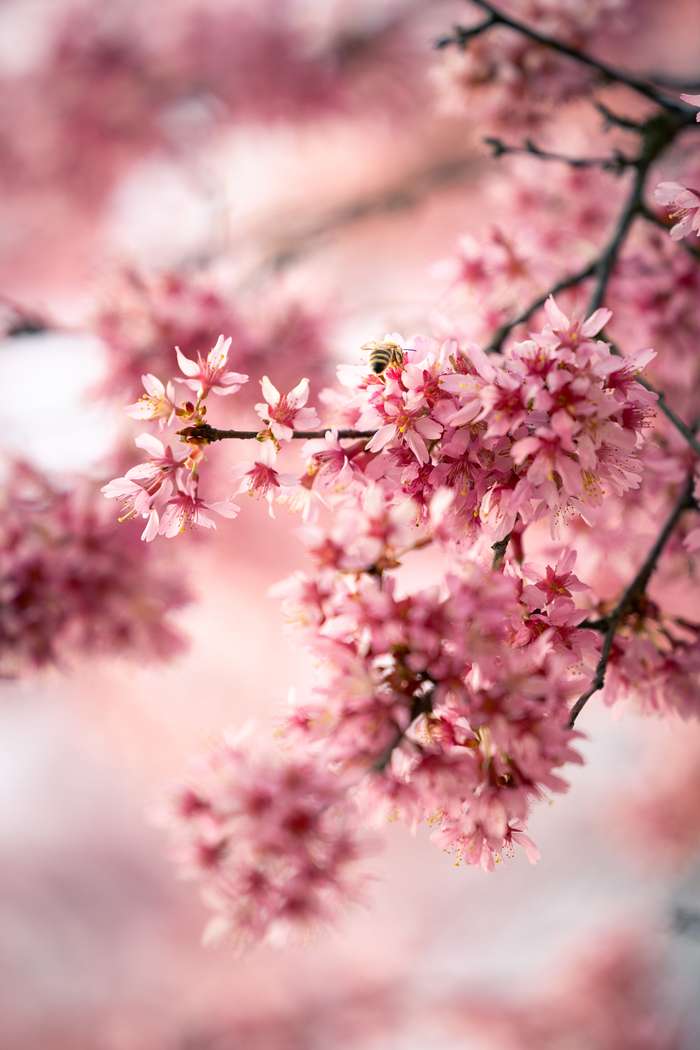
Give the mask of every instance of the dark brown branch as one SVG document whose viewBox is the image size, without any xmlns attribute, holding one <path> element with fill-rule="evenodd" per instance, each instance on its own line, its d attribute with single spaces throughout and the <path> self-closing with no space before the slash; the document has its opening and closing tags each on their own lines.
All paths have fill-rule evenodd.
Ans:
<svg viewBox="0 0 700 1050">
<path fill-rule="evenodd" d="M 496 332 L 492 340 L 486 348 L 487 353 L 499 352 L 504 341 L 516 327 L 525 322 L 539 309 L 543 306 L 550 296 L 555 296 L 567 289 L 578 285 L 588 278 L 592 276 L 599 262 L 598 257 L 577 271 L 560 279 L 514 318 L 500 327 Z"/>
<path fill-rule="evenodd" d="M 529 155 L 541 160 L 562 163 L 575 169 L 599 168 L 614 174 L 620 174 L 627 168 L 635 165 L 636 161 L 626 156 L 620 150 L 615 150 L 607 157 L 576 157 L 544 150 L 539 147 L 530 139 L 526 139 L 522 146 L 515 146 L 504 143 L 500 138 L 488 136 L 483 140 L 491 149 L 494 157 L 499 158 L 506 155 Z"/>
<path fill-rule="evenodd" d="M 476 167 L 474 155 L 470 153 L 442 158 L 429 166 L 410 173 L 403 179 L 372 193 L 357 197 L 333 209 L 305 228 L 281 238 L 276 246 L 263 257 L 243 283 L 247 284 L 268 271 L 281 272 L 292 265 L 327 236 L 378 216 L 398 214 L 415 207 L 434 192 L 450 188 Z"/>
<path fill-rule="evenodd" d="M 661 529 L 657 538 L 637 573 L 610 614 L 598 621 L 588 622 L 587 626 L 597 630 L 604 630 L 603 646 L 591 685 L 579 698 L 572 708 L 568 725 L 572 728 L 581 712 L 590 698 L 603 687 L 615 637 L 618 629 L 626 617 L 637 610 L 650 579 L 657 566 L 660 556 L 674 531 L 683 513 L 695 505 L 693 497 L 694 472 L 690 472 L 685 482 L 676 503 Z"/>
<path fill-rule="evenodd" d="M 559 39 L 541 32 L 524 23 L 505 14 L 488 0 L 471 0 L 472 4 L 486 13 L 486 20 L 473 27 L 456 26 L 452 36 L 446 36 L 437 41 L 436 46 L 440 48 L 455 45 L 463 48 L 473 38 L 498 26 L 509 28 L 542 46 L 559 53 L 593 70 L 607 83 L 624 85 L 667 111 L 683 118 L 686 123 L 694 122 L 694 112 L 691 108 L 667 99 L 652 83 L 610 65 Z"/>
<path fill-rule="evenodd" d="M 654 162 L 673 141 L 681 127 L 676 120 L 660 114 L 645 123 L 642 134 L 642 143 L 639 155 L 634 162 L 635 172 L 631 189 L 625 202 L 612 235 L 598 260 L 596 267 L 596 282 L 587 312 L 591 313 L 603 304 L 612 272 L 634 220 L 641 214 L 644 207 L 644 191 L 650 167 Z"/>
<path fill-rule="evenodd" d="M 228 439 L 253 440 L 258 438 L 259 434 L 264 432 L 265 428 L 257 430 L 219 429 L 208 424 L 204 423 L 184 428 L 177 433 L 186 441 L 206 444 Z M 375 431 L 366 431 L 346 428 L 336 430 L 339 439 L 367 439 L 374 436 Z M 322 430 L 297 430 L 292 435 L 292 439 L 322 439 L 332 427 L 328 427 Z"/>
</svg>

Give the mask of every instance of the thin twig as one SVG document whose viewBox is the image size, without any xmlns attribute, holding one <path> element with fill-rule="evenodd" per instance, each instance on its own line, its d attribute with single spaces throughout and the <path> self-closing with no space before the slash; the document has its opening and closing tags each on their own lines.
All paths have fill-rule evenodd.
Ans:
<svg viewBox="0 0 700 1050">
<path fill-rule="evenodd" d="M 650 551 L 633 579 L 610 614 L 601 620 L 587 625 L 599 631 L 604 623 L 604 638 L 600 656 L 591 685 L 577 700 L 571 711 L 568 726 L 572 728 L 589 699 L 604 686 L 608 666 L 616 633 L 625 617 L 637 608 L 664 549 L 683 513 L 694 506 L 693 494 L 694 472 L 690 472 L 683 486 L 676 503 L 661 529 Z"/>
<path fill-rule="evenodd" d="M 530 139 L 526 139 L 521 147 L 510 145 L 495 137 L 490 136 L 484 138 L 484 142 L 491 148 L 494 157 L 499 158 L 506 155 L 529 155 L 541 160 L 562 163 L 574 169 L 601 168 L 614 174 L 620 174 L 627 168 L 635 165 L 637 161 L 626 156 L 619 150 L 614 150 L 612 154 L 605 157 L 577 157 L 544 150 Z"/>
<path fill-rule="evenodd" d="M 634 163 L 635 171 L 633 183 L 626 199 L 612 235 L 600 256 L 596 268 L 596 283 L 588 307 L 588 313 L 592 313 L 603 304 L 613 270 L 633 222 L 640 215 L 644 205 L 644 191 L 648 174 L 652 164 L 667 147 L 672 143 L 680 128 L 678 124 L 662 114 L 645 122 L 640 153 Z"/>
<path fill-rule="evenodd" d="M 571 287 L 576 286 L 593 275 L 599 262 L 598 257 L 577 271 L 564 277 L 558 281 L 510 321 L 502 325 L 496 332 L 489 345 L 485 348 L 487 353 L 494 353 L 500 351 L 503 343 L 514 328 L 527 321 L 536 311 L 542 307 L 550 296 L 554 296 Z"/>
</svg>

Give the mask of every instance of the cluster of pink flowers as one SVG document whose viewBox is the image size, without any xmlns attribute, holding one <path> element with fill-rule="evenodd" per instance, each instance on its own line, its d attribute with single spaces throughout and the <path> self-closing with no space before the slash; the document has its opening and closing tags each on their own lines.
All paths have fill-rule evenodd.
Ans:
<svg viewBox="0 0 700 1050">
<path fill-rule="evenodd" d="M 264 375 L 256 411 L 260 423 L 253 454 L 234 469 L 234 492 L 287 503 L 304 514 L 302 535 L 315 567 L 311 574 L 298 574 L 280 588 L 288 618 L 301 624 L 320 673 L 315 687 L 285 718 L 285 731 L 313 784 L 327 767 L 343 777 L 332 790 L 361 796 L 364 808 L 377 816 L 396 812 L 410 824 L 429 822 L 438 845 L 488 869 L 520 844 L 534 862 L 538 852 L 524 830 L 533 802 L 566 787 L 560 767 L 580 760 L 573 746 L 578 734 L 567 727 L 570 705 L 592 676 L 599 656 L 600 634 L 581 625 L 592 597 L 573 571 L 575 555 L 570 549 L 542 568 L 522 561 L 522 534 L 532 522 L 546 518 L 552 527 L 574 516 L 590 520 L 604 498 L 617 498 L 640 484 L 639 455 L 655 401 L 635 379 L 654 352 L 618 357 L 597 336 L 611 315 L 603 309 L 584 321 L 571 321 L 550 299 L 544 328 L 495 356 L 454 340 L 385 338 L 394 358 L 380 376 L 366 366 L 340 366 L 340 386 L 322 392 L 323 407 L 334 425 L 370 435 L 348 439 L 332 428 L 302 446 L 303 473 L 280 472 L 278 458 L 297 433 L 319 427 L 306 378 L 285 395 Z M 207 408 L 212 397 L 235 395 L 249 377 L 229 369 L 230 340 L 220 337 L 210 353 L 189 358 L 178 349 L 179 377 L 143 376 L 145 394 L 128 411 L 159 429 L 136 440 L 150 458 L 105 487 L 105 495 L 122 499 L 126 515 L 145 519 L 144 539 L 177 535 L 187 524 L 214 525 L 210 512 L 238 513 L 232 499 L 210 504 L 199 488 L 209 455 Z M 265 850 L 266 822 L 285 885 L 292 886 L 299 917 L 321 917 L 315 871 L 292 862 L 276 835 L 285 795 L 258 819 L 258 832 L 225 823 L 239 816 L 240 779 L 277 776 L 235 746 L 215 762 L 226 778 L 224 810 L 205 793 L 204 803 L 191 800 L 195 847 L 204 870 L 215 870 L 218 907 L 235 930 L 262 937 L 289 906 L 275 879 L 249 882 L 249 850 Z M 428 546 L 452 565 L 439 587 L 406 592 L 391 574 L 410 553 Z M 171 450 L 164 431 L 179 429 L 180 451 Z M 493 542 L 502 552 L 489 569 L 483 564 Z"/>
<path fill-rule="evenodd" d="M 566 789 L 558 767 L 580 760 L 572 745 L 579 734 L 566 728 L 569 701 L 580 689 L 581 673 L 596 660 L 595 633 L 578 627 L 585 614 L 575 607 L 569 588 L 582 586 L 568 570 L 573 559 L 569 555 L 541 578 L 534 569 L 526 570 L 532 581 L 466 564 L 461 575 L 448 575 L 441 586 L 401 595 L 394 578 L 365 574 L 356 578 L 322 567 L 317 577 L 295 576 L 282 589 L 287 616 L 302 626 L 319 670 L 319 681 L 308 701 L 295 705 L 285 721 L 286 733 L 297 743 L 322 752 L 335 768 L 370 771 L 361 788 L 375 813 L 401 815 L 411 826 L 427 820 L 438 845 L 490 870 L 503 853 L 520 844 L 533 862 L 539 854 L 523 830 L 533 800 Z M 379 562 L 389 563 L 393 547 L 390 539 Z"/>
<path fill-rule="evenodd" d="M 551 114 L 556 106 L 590 92 L 593 81 L 591 73 L 566 58 L 506 27 L 498 26 L 469 40 L 465 49 L 450 48 L 434 73 L 445 104 L 456 112 L 473 111 L 474 103 L 481 104 L 479 113 L 502 123 L 534 124 Z M 629 33 L 634 26 L 633 17 L 638 12 L 629 0 L 598 0 L 584 4 L 563 0 L 551 0 L 544 4 L 536 0 L 510 0 L 499 5 L 502 10 L 542 33 L 569 45 L 589 50 L 602 38 L 608 40 L 623 32 Z"/>
<path fill-rule="evenodd" d="M 185 604 L 189 597 L 176 572 L 166 570 L 160 558 L 147 553 L 131 530 L 116 529 L 100 495 L 92 488 L 62 490 L 55 487 L 43 474 L 25 465 L 15 465 L 3 486 L 0 538 L 0 675 L 10 676 L 49 664 L 65 664 L 78 654 L 133 653 L 161 658 L 169 656 L 181 646 L 181 638 L 170 619 L 170 613 Z"/>
<path fill-rule="evenodd" d="M 312 924 L 331 921 L 342 901 L 356 897 L 364 881 L 357 868 L 368 849 L 368 840 L 360 834 L 358 815 L 342 781 L 309 758 L 262 752 L 249 731 L 229 736 L 202 761 L 189 784 L 177 797 L 173 828 L 185 871 L 201 883 L 207 901 L 216 913 L 205 934 L 207 940 L 230 934 L 241 944 L 260 939 L 278 940 Z"/>
<path fill-rule="evenodd" d="M 622 699 L 632 699 L 645 713 L 664 714 L 675 713 L 684 719 L 697 718 L 700 714 L 700 625 L 685 621 L 675 622 L 669 617 L 662 618 L 653 608 L 649 608 L 629 630 L 618 633 L 614 642 L 604 696 L 606 703 L 612 704 Z"/>
<path fill-rule="evenodd" d="M 325 399 L 335 423 L 375 432 L 366 445 L 342 449 L 333 430 L 306 447 L 307 472 L 297 480 L 288 476 L 282 485 L 275 465 L 276 451 L 298 431 L 318 425 L 316 411 L 307 406 L 310 385 L 305 378 L 287 395 L 281 395 L 266 376 L 261 382 L 264 402 L 255 407 L 264 425 L 258 437 L 273 444 L 238 474 L 242 489 L 270 500 L 296 498 L 308 513 L 316 502 L 351 498 L 370 481 L 378 483 L 387 497 L 416 500 L 425 519 L 433 496 L 444 487 L 454 495 L 449 514 L 471 531 L 484 526 L 500 540 L 520 521 L 527 524 L 543 516 L 589 515 L 607 494 L 621 494 L 639 484 L 638 450 L 655 401 L 634 379 L 654 355 L 651 349 L 620 359 L 596 335 L 609 319 L 609 311 L 601 310 L 584 322 L 571 322 L 550 300 L 544 330 L 507 350 L 504 356 L 489 358 L 475 346 L 417 337 L 404 353 L 404 365 L 391 365 L 381 377 L 358 367 L 341 369 L 345 389 L 327 392 Z M 195 440 L 180 458 L 163 445 L 153 446 L 150 460 L 108 485 L 106 494 L 124 499 L 130 512 L 149 520 L 143 538 L 172 533 L 158 523 L 163 510 L 177 504 L 182 522 L 212 524 L 198 489 L 205 442 Z M 136 418 L 157 421 L 161 428 L 175 420 L 203 423 L 208 394 L 235 393 L 249 378 L 227 368 L 229 341 L 221 337 L 207 357 L 193 361 L 177 351 L 182 375 L 164 383 L 155 376 L 144 375 L 145 394 L 130 410 Z M 196 401 L 177 402 L 176 391 L 185 385 L 196 394 Z M 220 500 L 213 508 L 234 517 L 238 507 Z M 331 487 L 329 474 L 339 476 Z"/>
</svg>

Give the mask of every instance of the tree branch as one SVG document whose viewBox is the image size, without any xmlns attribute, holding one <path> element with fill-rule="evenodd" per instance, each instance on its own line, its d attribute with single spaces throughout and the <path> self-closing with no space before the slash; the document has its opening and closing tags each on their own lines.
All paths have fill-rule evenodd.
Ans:
<svg viewBox="0 0 700 1050">
<path fill-rule="evenodd" d="M 579 270 L 559 280 L 510 321 L 502 325 L 496 332 L 492 340 L 485 349 L 485 353 L 494 353 L 500 351 L 503 343 L 510 334 L 514 328 L 527 321 L 536 311 L 542 307 L 550 296 L 555 296 L 561 292 L 582 282 L 593 275 L 599 260 L 595 259 Z"/>
<path fill-rule="evenodd" d="M 505 14 L 488 0 L 471 0 L 472 4 L 486 13 L 486 20 L 473 27 L 456 26 L 452 36 L 446 36 L 436 41 L 436 47 L 443 48 L 452 45 L 463 47 L 473 38 L 499 25 L 512 29 L 536 43 L 549 49 L 560 53 L 598 73 L 605 81 L 624 85 L 671 113 L 682 117 L 687 124 L 695 120 L 694 112 L 691 108 L 665 98 L 653 84 L 643 79 L 623 71 L 591 56 L 577 48 L 549 35 L 542 33 L 528 25 Z"/>
<path fill-rule="evenodd" d="M 245 440 L 256 440 L 265 429 L 255 430 L 221 429 L 212 426 L 206 423 L 201 423 L 181 429 L 177 434 L 187 441 L 207 444 L 222 440 L 234 439 Z M 376 431 L 366 431 L 348 428 L 336 430 L 339 439 L 367 439 L 373 437 Z M 292 435 L 292 439 L 322 439 L 332 427 L 328 427 L 321 430 L 297 430 Z"/>
<path fill-rule="evenodd" d="M 600 656 L 591 685 L 579 698 L 572 708 L 568 725 L 571 729 L 589 699 L 604 686 L 608 666 L 616 633 L 625 617 L 637 608 L 664 549 L 683 513 L 694 506 L 693 491 L 695 473 L 691 471 L 684 484 L 676 503 L 661 529 L 657 538 L 637 573 L 610 614 L 606 617 L 588 624 L 592 629 L 604 630 L 604 638 Z"/>
<path fill-rule="evenodd" d="M 618 150 L 614 150 L 612 154 L 606 157 L 593 157 L 589 158 L 570 156 L 544 150 L 539 147 L 530 139 L 526 139 L 522 146 L 515 146 L 504 143 L 500 138 L 488 136 L 484 138 L 484 142 L 490 147 L 495 158 L 507 155 L 529 155 L 544 161 L 552 161 L 565 164 L 575 169 L 600 168 L 615 174 L 620 174 L 627 168 L 635 165 L 636 161 L 626 156 Z"/>
</svg>

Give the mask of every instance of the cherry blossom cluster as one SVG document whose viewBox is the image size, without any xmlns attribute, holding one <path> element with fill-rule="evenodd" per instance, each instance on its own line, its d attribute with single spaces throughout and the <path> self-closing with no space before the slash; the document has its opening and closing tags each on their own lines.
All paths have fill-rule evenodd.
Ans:
<svg viewBox="0 0 700 1050">
<path fill-rule="evenodd" d="M 330 427 L 323 433 L 306 378 L 284 395 L 263 375 L 256 431 L 218 431 L 209 423 L 209 406 L 223 396 L 227 405 L 250 378 L 230 368 L 231 339 L 221 336 L 206 356 L 174 352 L 181 373 L 164 379 L 144 374 L 144 394 L 128 411 L 158 429 L 136 439 L 148 458 L 105 486 L 105 496 L 121 500 L 124 516 L 144 520 L 143 538 L 174 537 L 190 525 L 214 526 L 214 513 L 235 517 L 243 493 L 301 511 L 304 541 L 315 566 L 314 573 L 295 577 L 281 589 L 288 617 L 302 624 L 320 679 L 285 721 L 285 735 L 303 759 L 309 784 L 332 768 L 345 804 L 377 816 L 398 814 L 411 825 L 429 823 L 436 843 L 466 862 L 489 868 L 520 844 L 534 862 L 538 852 L 524 830 L 534 801 L 566 788 L 560 767 L 580 761 L 567 720 L 572 702 L 592 676 L 600 653 L 600 635 L 582 624 L 594 601 L 575 573 L 572 549 L 542 569 L 522 562 L 522 535 L 532 523 L 546 519 L 554 531 L 571 519 L 594 520 L 603 499 L 620 498 L 640 484 L 640 456 L 655 400 L 636 380 L 653 356 L 651 349 L 620 358 L 598 336 L 611 314 L 602 308 L 585 321 L 570 320 L 550 299 L 543 328 L 495 355 L 454 339 L 386 337 L 385 344 L 402 350 L 379 376 L 365 364 L 339 366 L 340 384 L 320 396 Z M 250 938 L 268 935 L 281 918 L 302 922 L 327 915 L 316 895 L 315 873 L 291 861 L 274 885 L 244 882 L 251 829 L 236 831 L 243 859 L 226 834 L 218 842 L 206 800 L 201 812 L 193 803 L 195 849 L 205 870 L 214 866 L 220 924 Z M 231 495 L 214 501 L 200 489 L 213 442 L 227 436 L 257 437 L 252 454 L 233 470 Z M 452 566 L 434 589 L 405 592 L 391 574 L 409 554 L 430 546 Z M 231 759 L 225 795 L 237 815 L 245 767 L 254 780 L 272 776 L 266 761 L 258 775 L 255 755 L 239 749 Z M 302 446 L 303 473 L 280 470 L 278 457 L 299 432 L 314 435 Z M 335 832 L 321 821 L 313 847 L 322 869 L 335 854 Z M 281 784 L 275 796 L 282 812 L 296 804 Z M 493 544 L 500 552 L 489 569 L 483 558 Z M 273 832 L 275 857 L 287 857 Z M 279 886 L 293 886 L 292 906 Z M 339 892 L 343 879 L 328 875 Z"/>
<path fill-rule="evenodd" d="M 52 664 L 65 665 L 78 655 L 133 653 L 148 657 L 169 658 L 183 642 L 171 620 L 171 613 L 186 603 L 189 597 L 177 573 L 167 569 L 158 557 L 147 556 L 131 530 L 116 529 L 101 497 L 91 486 L 60 490 L 47 477 L 27 465 L 16 464 L 3 485 L 0 534 L 0 674 L 8 676 Z"/>
<path fill-rule="evenodd" d="M 279 940 L 311 924 L 332 921 L 340 904 L 357 896 L 364 883 L 357 866 L 369 850 L 369 839 L 359 831 L 359 817 L 340 778 L 306 757 L 263 751 L 249 730 L 225 738 L 222 745 L 203 758 L 189 785 L 179 793 L 175 807 L 174 831 L 185 871 L 200 882 L 207 900 L 216 913 L 206 931 L 207 940 L 231 934 L 241 945 L 263 939 Z"/>
<path fill-rule="evenodd" d="M 606 493 L 620 494 L 638 485 L 640 476 L 637 453 L 653 413 L 653 398 L 634 379 L 653 356 L 651 349 L 620 359 L 596 335 L 609 319 L 609 311 L 601 310 L 583 323 L 569 320 L 550 300 L 546 327 L 499 358 L 488 358 L 477 347 L 416 337 L 405 351 L 403 366 L 392 366 L 380 377 L 361 367 L 341 369 L 344 387 L 326 392 L 325 401 L 334 423 L 374 433 L 369 442 L 345 449 L 331 429 L 320 443 L 307 445 L 308 470 L 301 478 L 280 474 L 276 466 L 277 450 L 295 434 L 319 425 L 315 409 L 308 407 L 309 382 L 302 379 L 290 393 L 282 396 L 266 376 L 260 381 L 264 400 L 255 407 L 263 426 L 259 432 L 260 450 L 239 476 L 238 492 L 290 501 L 310 514 L 316 502 L 328 502 L 331 486 L 343 499 L 375 480 L 388 495 L 415 500 L 425 518 L 433 495 L 446 487 L 453 495 L 450 513 L 468 534 L 487 526 L 498 541 L 512 531 L 518 520 L 526 524 L 548 515 L 565 519 L 574 514 L 590 515 Z M 200 473 L 208 438 L 204 425 L 209 394 L 235 394 L 249 377 L 228 369 L 229 340 L 221 338 L 205 358 L 199 355 L 196 362 L 177 351 L 181 375 L 164 382 L 151 374 L 144 376 L 145 395 L 129 409 L 137 419 L 156 421 L 161 429 L 177 420 L 190 449 L 179 454 L 150 435 L 136 441 L 149 452 L 149 459 L 106 487 L 106 495 L 123 499 L 128 513 L 147 519 L 144 537 L 173 536 L 191 523 L 212 527 L 211 509 L 234 517 L 239 507 L 230 500 L 211 502 L 200 493 Z M 179 400 L 183 386 L 197 398 Z"/>
<path fill-rule="evenodd" d="M 309 699 L 295 705 L 285 721 L 285 733 L 296 745 L 318 751 L 337 769 L 371 771 L 360 789 L 375 813 L 402 817 L 408 824 L 430 823 L 436 843 L 466 862 L 492 869 L 503 853 L 522 845 L 533 862 L 539 854 L 523 830 L 533 801 L 566 788 L 558 768 L 581 760 L 572 745 L 579 734 L 566 727 L 569 700 L 580 690 L 581 674 L 596 661 L 595 633 L 579 627 L 585 614 L 575 606 L 571 593 L 584 588 L 570 570 L 573 557 L 568 554 L 542 576 L 527 565 L 522 576 L 512 576 L 466 563 L 460 575 L 447 575 L 440 586 L 402 595 L 393 577 L 330 571 L 322 559 L 317 576 L 297 575 L 281 588 L 287 617 L 301 626 L 318 669 L 318 683 Z M 388 522 L 384 551 L 374 564 L 387 564 L 403 524 Z M 356 564 L 369 552 L 365 536 L 353 542 L 348 531 L 346 551 Z"/>
<path fill-rule="evenodd" d="M 448 50 L 434 74 L 445 106 L 457 113 L 474 112 L 475 103 L 480 115 L 498 123 L 536 124 L 552 114 L 555 106 L 589 93 L 593 83 L 592 73 L 550 49 L 502 25 L 471 35 L 470 30 L 480 24 L 477 19 L 465 29 L 465 37 L 455 39 L 462 46 Z M 628 0 L 597 0 L 582 5 L 573 0 L 551 0 L 544 4 L 536 0 L 512 0 L 500 5 L 501 10 L 566 44 L 587 50 L 594 48 L 601 39 L 615 39 L 616 35 L 633 31 L 638 8 Z"/>
<path fill-rule="evenodd" d="M 624 631 L 616 635 L 610 659 L 609 676 L 603 696 L 608 704 L 631 698 L 646 713 L 662 714 L 675 713 L 684 719 L 697 718 L 700 714 L 700 624 L 665 616 L 648 601 L 642 615 L 635 617 Z"/>
</svg>

